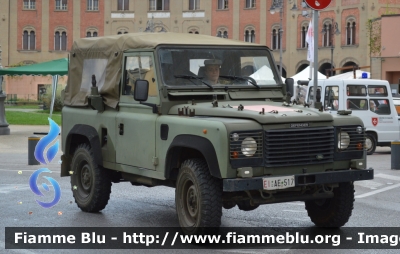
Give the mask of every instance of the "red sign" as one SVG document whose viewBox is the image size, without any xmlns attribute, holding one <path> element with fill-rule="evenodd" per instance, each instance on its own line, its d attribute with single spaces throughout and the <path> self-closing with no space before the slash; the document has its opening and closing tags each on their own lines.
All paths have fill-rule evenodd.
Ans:
<svg viewBox="0 0 400 254">
<path fill-rule="evenodd" d="M 310 8 L 314 10 L 322 10 L 328 7 L 330 4 L 332 0 L 305 0 L 305 1 Z"/>
<path fill-rule="evenodd" d="M 372 117 L 372 122 L 373 126 L 377 126 L 378 124 L 378 118 L 376 117 Z"/>
</svg>

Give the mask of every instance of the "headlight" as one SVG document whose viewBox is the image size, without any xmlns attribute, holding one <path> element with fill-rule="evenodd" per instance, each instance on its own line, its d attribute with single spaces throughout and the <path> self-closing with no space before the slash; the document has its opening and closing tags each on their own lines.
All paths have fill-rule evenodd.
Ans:
<svg viewBox="0 0 400 254">
<path fill-rule="evenodd" d="M 344 131 L 341 131 L 338 135 L 338 147 L 340 150 L 344 150 L 347 149 L 350 143 L 350 137 L 348 133 Z"/>
<path fill-rule="evenodd" d="M 244 155 L 249 157 L 254 155 L 256 153 L 257 149 L 257 143 L 254 138 L 248 137 L 242 141 L 241 148 L 241 150 Z"/>
</svg>

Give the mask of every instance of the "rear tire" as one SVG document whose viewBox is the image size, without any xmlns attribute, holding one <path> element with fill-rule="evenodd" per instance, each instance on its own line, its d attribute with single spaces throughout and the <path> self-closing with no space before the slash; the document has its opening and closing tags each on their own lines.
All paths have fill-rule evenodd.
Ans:
<svg viewBox="0 0 400 254">
<path fill-rule="evenodd" d="M 71 171 L 73 171 L 71 178 L 71 185 L 75 201 L 81 210 L 87 212 L 97 212 L 105 208 L 110 197 L 112 183 L 108 171 L 95 163 L 93 153 L 91 147 L 86 144 L 80 144 L 75 151 L 71 163 Z"/>
<path fill-rule="evenodd" d="M 377 143 L 376 139 L 373 134 L 367 133 L 365 142 L 367 154 L 370 155 L 374 153 L 375 152 Z"/>
<path fill-rule="evenodd" d="M 190 159 L 183 162 L 180 169 L 177 180 L 175 197 L 176 207 L 179 223 L 184 233 L 189 234 L 205 234 L 217 232 L 221 224 L 222 208 L 222 185 L 221 180 L 213 177 L 210 173 L 206 162 L 202 159 Z"/>
<path fill-rule="evenodd" d="M 339 183 L 339 187 L 338 187 L 333 190 L 334 198 L 305 201 L 305 207 L 311 220 L 316 226 L 323 227 L 332 227 L 337 228 L 342 226 L 347 223 L 352 213 L 354 201 L 354 186 L 352 182 L 348 182 L 344 183 Z"/>
</svg>

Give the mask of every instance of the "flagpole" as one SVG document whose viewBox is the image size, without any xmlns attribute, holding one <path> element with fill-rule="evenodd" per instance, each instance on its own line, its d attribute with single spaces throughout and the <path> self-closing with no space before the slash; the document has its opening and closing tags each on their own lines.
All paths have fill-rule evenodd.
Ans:
<svg viewBox="0 0 400 254">
<path fill-rule="evenodd" d="M 318 12 L 319 11 L 315 10 L 313 12 L 313 20 L 314 40 L 314 55 L 313 59 L 314 65 L 313 81 L 314 101 L 314 106 L 315 108 L 319 108 L 321 103 L 316 103 L 317 101 L 316 96 L 317 98 L 318 80 L 318 74 L 317 70 L 318 64 L 318 28 Z"/>
</svg>

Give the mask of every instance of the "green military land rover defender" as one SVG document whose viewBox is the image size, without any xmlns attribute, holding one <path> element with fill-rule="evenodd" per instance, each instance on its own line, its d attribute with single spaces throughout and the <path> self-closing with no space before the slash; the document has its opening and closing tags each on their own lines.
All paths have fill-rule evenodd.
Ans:
<svg viewBox="0 0 400 254">
<path fill-rule="evenodd" d="M 245 211 L 256 209 L 259 205 L 283 202 L 304 201 L 309 217 L 319 227 L 342 227 L 352 214 L 354 198 L 354 181 L 373 179 L 373 169 L 366 169 L 365 132 L 362 121 L 348 113 L 340 111 L 335 115 L 290 103 L 288 89 L 293 80 L 289 79 L 283 84 L 270 50 L 267 46 L 195 34 L 157 33 L 139 33 L 104 37 L 79 39 L 74 44 L 70 54 L 69 77 L 64 94 L 64 106 L 62 112 L 62 165 L 61 176 L 70 176 L 73 195 L 79 208 L 87 212 L 97 212 L 105 208 L 110 196 L 112 183 L 128 181 L 133 185 L 156 186 L 162 185 L 176 188 L 175 200 L 179 223 L 185 233 L 205 233 L 208 229 L 220 227 L 223 208 L 228 209 L 235 207 Z M 211 73 L 218 78 L 213 80 L 209 77 Z"/>
</svg>

